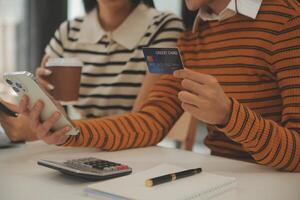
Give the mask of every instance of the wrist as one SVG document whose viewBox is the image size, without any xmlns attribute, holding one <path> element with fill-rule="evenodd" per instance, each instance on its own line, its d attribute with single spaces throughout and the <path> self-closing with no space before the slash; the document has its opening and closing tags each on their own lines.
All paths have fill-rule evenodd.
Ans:
<svg viewBox="0 0 300 200">
<path fill-rule="evenodd" d="M 232 113 L 233 102 L 232 101 L 230 98 L 228 98 L 226 104 L 224 111 L 224 116 L 222 121 L 221 119 L 221 122 L 216 126 L 221 126 L 219 127 L 225 126 L 229 123 Z"/>
<path fill-rule="evenodd" d="M 38 140 L 37 135 L 32 131 L 24 130 L 24 132 L 22 132 L 22 134 L 16 131 L 11 131 L 9 134 L 7 131 L 7 135 L 12 142 L 16 142 L 29 141 L 33 141 Z"/>
<path fill-rule="evenodd" d="M 16 142 L 25 141 L 25 138 L 21 138 L 19 135 L 15 134 L 13 134 L 6 132 L 7 136 L 11 141 L 11 142 L 15 143 Z"/>
</svg>

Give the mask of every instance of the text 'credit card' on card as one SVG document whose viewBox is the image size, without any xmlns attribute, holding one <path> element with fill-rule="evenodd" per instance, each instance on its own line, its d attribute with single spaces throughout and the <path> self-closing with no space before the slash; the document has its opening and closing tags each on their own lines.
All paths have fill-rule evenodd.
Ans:
<svg viewBox="0 0 300 200">
<path fill-rule="evenodd" d="M 143 48 L 143 51 L 146 62 L 148 66 L 148 69 L 150 73 L 168 74 L 172 74 L 175 70 L 183 69 L 183 66 L 180 54 L 178 48 Z"/>
</svg>

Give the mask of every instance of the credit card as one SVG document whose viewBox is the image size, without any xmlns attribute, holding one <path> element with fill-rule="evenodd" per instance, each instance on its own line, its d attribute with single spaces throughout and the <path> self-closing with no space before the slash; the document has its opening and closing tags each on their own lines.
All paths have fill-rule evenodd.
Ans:
<svg viewBox="0 0 300 200">
<path fill-rule="evenodd" d="M 150 73 L 168 74 L 172 74 L 175 70 L 183 69 L 183 65 L 180 54 L 178 48 L 143 48 L 143 51 L 146 62 L 148 66 L 148 69 Z"/>
</svg>

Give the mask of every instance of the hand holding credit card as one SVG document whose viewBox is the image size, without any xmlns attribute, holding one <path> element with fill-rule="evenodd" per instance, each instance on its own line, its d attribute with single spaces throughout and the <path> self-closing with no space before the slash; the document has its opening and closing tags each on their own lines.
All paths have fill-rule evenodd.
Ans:
<svg viewBox="0 0 300 200">
<path fill-rule="evenodd" d="M 148 67 L 150 73 L 168 74 L 172 74 L 175 70 L 183 69 L 183 64 L 181 58 L 180 52 L 179 52 L 178 48 L 143 48 L 143 51 L 145 59 L 147 63 Z"/>
</svg>

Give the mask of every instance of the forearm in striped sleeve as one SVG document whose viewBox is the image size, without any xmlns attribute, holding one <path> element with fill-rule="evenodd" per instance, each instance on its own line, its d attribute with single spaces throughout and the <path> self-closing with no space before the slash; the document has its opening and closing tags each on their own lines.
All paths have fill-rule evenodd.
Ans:
<svg viewBox="0 0 300 200">
<path fill-rule="evenodd" d="M 273 121 L 264 119 L 232 98 L 233 105 L 231 116 L 229 122 L 225 127 L 219 128 L 219 130 L 225 133 L 230 139 L 243 145 L 244 149 L 248 151 L 256 161 L 258 163 L 276 168 L 277 169 L 287 171 L 300 171 L 299 161 L 300 153 L 300 139 L 298 133 L 280 125 Z"/>
<path fill-rule="evenodd" d="M 162 140 L 182 113 L 179 100 L 178 100 L 177 95 L 180 90 L 180 80 L 174 79 L 172 75 L 163 75 L 155 85 L 150 93 L 147 101 L 140 111 L 135 113 L 130 113 L 104 118 L 90 119 L 74 121 L 74 123 L 81 131 L 79 135 L 70 137 L 64 145 L 65 146 L 73 146 L 96 147 L 106 150 L 117 150 L 155 145 Z"/>
<path fill-rule="evenodd" d="M 221 129 L 228 136 L 233 140 L 242 144 L 244 148 L 250 152 L 252 156 L 258 163 L 276 168 L 277 169 L 287 171 L 300 171 L 300 97 L 300 15 L 289 20 L 285 26 L 276 38 L 274 42 L 272 61 L 277 77 L 278 85 L 281 92 L 283 106 L 281 123 L 279 124 L 273 121 L 264 119 L 249 109 L 233 99 L 233 107 L 231 117 L 226 127 Z"/>
</svg>

